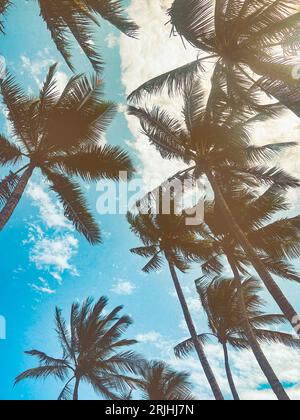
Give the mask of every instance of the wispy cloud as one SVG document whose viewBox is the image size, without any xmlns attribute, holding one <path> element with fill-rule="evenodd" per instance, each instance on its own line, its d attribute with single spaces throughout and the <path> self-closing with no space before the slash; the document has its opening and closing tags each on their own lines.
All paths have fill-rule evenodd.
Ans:
<svg viewBox="0 0 300 420">
<path fill-rule="evenodd" d="M 29 283 L 29 285 L 33 290 L 38 292 L 44 294 L 52 295 L 56 293 L 56 291 L 50 288 L 49 283 L 44 278 L 40 277 L 39 278 L 39 284 Z"/>
<path fill-rule="evenodd" d="M 136 286 L 132 283 L 130 281 L 118 280 L 116 284 L 112 287 L 111 292 L 120 295 L 132 295 L 134 292 L 136 288 Z"/>
<path fill-rule="evenodd" d="M 55 60 L 51 56 L 48 49 L 46 48 L 37 53 L 35 58 L 30 58 L 25 54 L 21 55 L 21 64 L 23 71 L 30 75 L 33 79 L 38 88 L 41 88 L 46 74 L 50 66 L 54 64 Z M 57 87 L 59 91 L 63 90 L 66 84 L 68 79 L 67 75 L 63 72 L 58 70 L 56 76 Z"/>
</svg>

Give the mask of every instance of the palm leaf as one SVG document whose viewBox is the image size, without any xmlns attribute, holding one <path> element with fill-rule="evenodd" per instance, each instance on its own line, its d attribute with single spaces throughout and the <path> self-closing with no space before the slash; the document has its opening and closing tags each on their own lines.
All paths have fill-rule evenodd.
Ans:
<svg viewBox="0 0 300 420">
<path fill-rule="evenodd" d="M 192 339 L 189 339 L 184 341 L 179 344 L 174 348 L 175 356 L 178 358 L 185 358 L 189 356 L 195 349 L 194 343 Z M 198 338 L 203 345 L 205 345 L 211 342 L 211 340 L 209 336 L 209 334 L 200 334 L 199 336 L 198 334 Z"/>
<path fill-rule="evenodd" d="M 10 172 L 8 176 L 7 176 L 1 181 L 0 182 L 0 205 L 5 205 L 8 200 L 11 196 L 18 184 L 20 180 L 19 176 L 12 172 Z"/>
<path fill-rule="evenodd" d="M 115 147 L 106 145 L 102 147 L 96 146 L 94 145 L 77 150 L 74 154 L 68 154 L 65 156 L 57 157 L 53 160 L 52 164 L 59 167 L 62 172 L 72 176 L 79 176 L 84 180 L 89 182 L 102 179 L 119 180 L 125 172 L 128 179 L 129 179 L 133 176 L 134 168 L 132 162 L 128 154 L 124 150 L 119 147 Z"/>
<path fill-rule="evenodd" d="M 68 178 L 55 172 L 50 171 L 44 168 L 44 173 L 52 184 L 51 189 L 58 195 L 64 210 L 66 218 L 71 221 L 78 232 L 84 235 L 89 242 L 94 245 L 101 243 L 101 236 L 99 228 L 93 217 L 89 211 L 79 185 L 73 182 Z"/>
<path fill-rule="evenodd" d="M 15 380 L 15 385 L 22 381 L 26 379 L 46 379 L 51 376 L 53 376 L 61 380 L 64 380 L 68 374 L 68 369 L 66 366 L 62 365 L 61 366 L 57 365 L 49 365 L 47 366 L 42 366 L 28 370 L 19 375 Z"/>
<path fill-rule="evenodd" d="M 167 86 L 168 92 L 171 96 L 174 92 L 182 91 L 189 82 L 197 73 L 200 67 L 200 60 L 196 60 L 192 62 L 176 69 L 154 78 L 148 81 L 142 85 L 137 89 L 130 94 L 128 98 L 129 101 L 137 103 L 142 99 L 145 94 L 154 94 L 158 93 Z"/>
</svg>

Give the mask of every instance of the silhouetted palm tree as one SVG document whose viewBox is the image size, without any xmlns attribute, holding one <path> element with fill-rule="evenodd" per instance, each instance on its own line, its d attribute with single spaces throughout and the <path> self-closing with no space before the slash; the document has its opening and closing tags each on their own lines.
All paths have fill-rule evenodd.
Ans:
<svg viewBox="0 0 300 420">
<path fill-rule="evenodd" d="M 227 185 L 226 199 L 230 204 L 230 209 L 247 236 L 255 246 L 256 251 L 268 269 L 280 277 L 299 282 L 300 278 L 291 265 L 286 261 L 286 257 L 297 258 L 299 254 L 299 217 L 282 219 L 273 222 L 277 212 L 289 209 L 285 196 L 287 194 L 276 186 L 272 186 L 262 194 L 257 194 L 247 191 L 238 191 L 240 186 L 233 186 Z M 203 271 L 209 274 L 221 273 L 225 270 L 226 260 L 227 260 L 236 279 L 236 285 L 241 285 L 238 289 L 240 296 L 240 307 L 241 321 L 250 346 L 261 368 L 278 398 L 282 399 L 287 396 L 270 364 L 259 345 L 247 316 L 247 310 L 243 293 L 240 273 L 248 274 L 245 267 L 251 267 L 251 263 L 228 228 L 224 225 L 220 209 L 214 201 L 207 201 L 205 207 L 205 223 L 199 228 L 199 232 L 207 245 L 207 240 L 211 240 L 211 249 L 212 255 L 208 260 L 205 255 L 201 258 L 205 261 L 202 267 Z M 222 256 L 226 257 L 225 264 Z"/>
<path fill-rule="evenodd" d="M 282 143 L 282 139 L 277 143 L 256 147 L 250 144 L 250 132 L 251 124 L 277 111 L 277 106 L 263 107 L 261 115 L 253 116 L 243 110 L 233 112 L 227 105 L 227 99 L 223 95 L 221 87 L 215 83 L 206 105 L 205 100 L 205 95 L 199 81 L 186 85 L 184 97 L 185 103 L 183 111 L 186 125 L 168 115 L 166 111 L 158 108 L 148 109 L 129 107 L 129 113 L 139 118 L 144 133 L 164 158 L 180 160 L 187 165 L 186 173 L 191 172 L 196 179 L 206 176 L 213 190 L 217 204 L 222 212 L 222 220 L 244 250 L 249 260 L 284 314 L 292 325 L 297 313 L 275 282 L 242 228 L 237 222 L 224 195 L 224 188 L 234 180 L 251 186 L 275 184 L 282 188 L 294 188 L 300 185 L 299 181 L 279 168 L 266 166 L 266 162 L 270 161 L 283 150 L 289 147 L 295 146 L 295 143 Z"/>
<path fill-rule="evenodd" d="M 137 354 L 131 351 L 122 349 L 135 344 L 135 340 L 124 339 L 123 336 L 132 322 L 128 316 L 119 316 L 122 306 L 117 307 L 109 313 L 105 313 L 108 301 L 105 297 L 101 297 L 93 306 L 93 299 L 87 299 L 81 306 L 78 302 L 72 305 L 69 328 L 63 318 L 61 310 L 56 309 L 56 331 L 62 351 L 62 358 L 51 357 L 41 351 L 33 350 L 25 353 L 31 356 L 37 357 L 39 361 L 39 367 L 27 370 L 16 378 L 16 384 L 25 379 L 45 379 L 49 377 L 53 377 L 66 382 L 64 387 L 58 398 L 60 400 L 66 400 L 72 398 L 78 400 L 80 383 L 85 382 L 92 386 L 95 392 L 107 399 L 119 399 L 119 395 L 133 386 L 134 380 L 128 374 L 135 374 L 138 370 L 139 365 L 143 362 Z"/>
<path fill-rule="evenodd" d="M 125 34 L 131 37 L 136 37 L 138 29 L 136 24 L 125 16 L 124 11 L 123 0 L 38 0 L 41 16 L 45 22 L 53 40 L 57 48 L 64 58 L 68 66 L 73 70 L 71 59 L 71 51 L 72 43 L 70 35 L 76 40 L 96 71 L 102 71 L 103 61 L 93 41 L 94 37 L 94 31 L 93 24 L 100 26 L 98 20 L 98 16 L 109 22 Z M 7 8 L 14 1 L 0 0 L 0 14 L 4 13 Z"/>
<path fill-rule="evenodd" d="M 172 6 L 168 12 L 173 29 L 173 34 L 178 34 L 199 51 L 199 57 L 193 62 L 155 78 L 147 82 L 131 95 L 131 99 L 139 99 L 142 93 L 151 93 L 167 85 L 170 91 L 180 88 L 197 73 L 203 71 L 203 64 L 213 59 L 215 63 L 213 80 L 221 79 L 230 104 L 236 107 L 242 102 L 248 106 L 256 106 L 257 100 L 257 87 L 271 94 L 274 89 L 268 89 L 269 85 L 277 84 L 279 80 L 285 86 L 298 86 L 297 80 L 292 75 L 293 65 L 297 64 L 297 49 L 299 48 L 300 22 L 299 4 L 297 0 L 282 0 L 278 1 L 268 0 L 263 2 L 243 0 L 236 1 L 192 0 L 175 0 Z M 289 106 L 289 102 L 276 95 L 285 105 Z M 201 53 L 207 54 L 204 58 Z"/>
<path fill-rule="evenodd" d="M 189 379 L 189 375 L 185 372 L 178 372 L 164 362 L 156 361 L 152 361 L 144 364 L 139 370 L 139 383 L 137 387 L 141 392 L 143 400 L 159 401 L 176 400 L 193 400 L 194 398 L 192 394 L 192 386 Z"/>
<path fill-rule="evenodd" d="M 217 277 L 212 281 L 208 282 L 203 279 L 196 284 L 199 296 L 207 317 L 210 333 L 199 335 L 199 338 L 204 344 L 209 341 L 212 336 L 216 338 L 223 347 L 226 373 L 231 391 L 235 401 L 240 399 L 235 385 L 230 365 L 228 350 L 228 345 L 232 346 L 234 349 L 241 350 L 250 348 L 241 320 L 238 286 L 235 280 Z M 295 336 L 285 333 L 268 329 L 273 326 L 282 325 L 287 322 L 286 318 L 282 315 L 265 314 L 264 309 L 264 301 L 258 294 L 261 290 L 259 282 L 253 278 L 248 278 L 242 282 L 243 293 L 248 319 L 256 338 L 259 343 L 281 343 L 288 346 L 299 348 L 299 340 L 295 340 Z M 194 349 L 193 342 L 189 339 L 179 344 L 175 349 L 175 353 L 177 357 L 185 357 Z"/>
<path fill-rule="evenodd" d="M 189 267 L 188 261 L 193 261 L 195 255 L 199 252 L 198 247 L 203 245 L 197 242 L 195 233 L 185 225 L 186 220 L 184 215 L 177 215 L 172 213 L 168 215 L 159 214 L 155 216 L 150 214 L 128 214 L 128 220 L 131 226 L 131 230 L 139 237 L 144 245 L 143 247 L 131 249 L 131 252 L 150 259 L 143 269 L 144 273 L 160 269 L 165 259 L 167 261 L 174 285 L 184 316 L 185 320 L 194 343 L 201 364 L 214 395 L 217 400 L 222 400 L 223 396 L 219 386 L 213 373 L 205 354 L 202 344 L 198 339 L 197 333 L 186 301 L 175 269 L 185 272 Z"/>
<path fill-rule="evenodd" d="M 114 116 L 115 106 L 111 103 L 102 101 L 101 82 L 96 79 L 90 82 L 86 77 L 80 76 L 72 77 L 62 93 L 58 91 L 55 78 L 55 70 L 56 66 L 52 66 L 38 98 L 34 99 L 28 97 L 14 81 L 13 77 L 8 77 L 0 83 L 3 99 L 8 111 L 8 115 L 16 142 L 10 141 L 3 136 L 0 137 L 0 165 L 25 165 L 16 172 L 12 172 L 0 184 L 0 203 L 3 207 L 0 216 L 0 230 L 2 230 L 15 210 L 34 171 L 39 168 L 43 175 L 50 183 L 50 188 L 57 193 L 65 211 L 65 215 L 74 225 L 77 230 L 81 233 L 93 244 L 99 243 L 101 239 L 99 229 L 88 209 L 78 183 L 74 182 L 71 177 L 78 176 L 87 182 L 105 178 L 118 180 L 120 171 L 127 171 L 130 175 L 134 170 L 129 156 L 120 148 L 100 144 L 101 137 Z"/>
</svg>

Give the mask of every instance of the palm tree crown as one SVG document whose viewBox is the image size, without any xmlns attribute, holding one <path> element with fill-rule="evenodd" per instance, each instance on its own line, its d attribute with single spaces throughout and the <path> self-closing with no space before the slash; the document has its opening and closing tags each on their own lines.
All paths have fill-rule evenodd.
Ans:
<svg viewBox="0 0 300 420">
<path fill-rule="evenodd" d="M 64 58 L 68 66 L 73 70 L 73 66 L 71 60 L 71 50 L 72 44 L 70 34 L 74 37 L 91 63 L 96 72 L 101 72 L 103 65 L 103 61 L 93 42 L 94 34 L 94 29 L 92 23 L 99 26 L 98 15 L 109 22 L 125 34 L 131 37 L 136 37 L 138 28 L 135 23 L 125 16 L 124 11 L 123 0 L 38 0 L 41 16 L 45 22 L 53 40 L 57 48 Z M 0 14 L 3 14 L 12 2 L 7 0 L 0 0 Z"/>
<path fill-rule="evenodd" d="M 253 346 L 253 342 L 248 341 L 249 332 L 244 329 L 245 326 L 243 321 L 244 315 L 241 311 L 245 310 L 248 321 L 247 322 L 252 330 L 251 334 L 257 342 L 257 346 L 262 343 L 281 343 L 290 347 L 299 348 L 300 341 L 294 338 L 294 336 L 286 333 L 270 330 L 270 327 L 286 324 L 287 319 L 282 315 L 265 314 L 263 310 L 264 302 L 259 295 L 261 289 L 259 281 L 253 278 L 249 278 L 245 280 L 240 284 L 234 279 L 225 279 L 218 277 L 212 281 L 208 282 L 202 278 L 196 282 L 198 292 L 202 306 L 207 316 L 210 333 L 200 334 L 199 339 L 205 344 L 210 341 L 211 336 L 215 337 L 223 347 L 225 368 L 228 381 L 234 400 L 240 400 L 231 369 L 228 350 L 228 344 L 237 350 L 254 348 L 254 353 L 257 357 L 257 351 Z M 175 353 L 177 357 L 186 357 L 194 348 L 193 340 L 189 339 L 176 346 Z M 240 287 L 242 291 L 244 304 L 242 306 L 240 300 L 241 298 Z"/>
<path fill-rule="evenodd" d="M 147 400 L 156 401 L 179 400 L 190 400 L 194 399 L 191 390 L 192 386 L 189 380 L 189 375 L 185 372 L 180 372 L 176 371 L 165 363 L 157 361 L 153 361 L 144 364 L 139 370 L 139 383 L 138 387 L 142 394 L 142 399 Z"/>
<path fill-rule="evenodd" d="M 202 62 L 212 58 L 216 61 L 213 80 L 222 80 L 225 92 L 231 105 L 237 107 L 242 103 L 248 106 L 256 106 L 257 98 L 257 88 L 261 88 L 268 93 L 273 93 L 272 85 L 280 83 L 284 86 L 297 86 L 297 82 L 292 76 L 292 66 L 296 64 L 297 50 L 299 46 L 300 23 L 300 15 L 297 0 L 276 1 L 268 0 L 263 2 L 243 0 L 239 1 L 207 0 L 174 0 L 172 7 L 168 11 L 173 29 L 173 33 L 177 33 L 198 50 L 209 54 L 206 58 L 201 57 L 189 64 L 158 77 L 148 82 L 130 96 L 137 100 L 142 92 L 152 92 L 166 85 L 171 89 L 182 87 L 186 80 L 190 80 L 196 74 L 203 69 Z M 287 101 L 283 101 L 287 106 Z"/>
<path fill-rule="evenodd" d="M 37 357 L 39 361 L 39 367 L 27 370 L 16 378 L 16 383 L 26 379 L 44 379 L 52 376 L 62 381 L 67 381 L 58 399 L 67 400 L 73 395 L 74 400 L 78 399 L 78 392 L 79 384 L 83 381 L 91 385 L 96 392 L 107 399 L 118 399 L 118 393 L 124 393 L 129 390 L 133 383 L 133 379 L 126 375 L 137 372 L 141 359 L 136 353 L 123 349 L 136 343 L 136 341 L 122 338 L 124 334 L 133 321 L 127 316 L 120 316 L 121 306 L 116 308 L 109 313 L 105 313 L 108 301 L 102 296 L 94 306 L 92 299 L 88 299 L 81 305 L 75 302 L 72 306 L 70 320 L 70 329 L 63 318 L 61 310 L 56 309 L 56 331 L 62 351 L 62 358 L 53 358 L 38 350 L 32 350 L 25 353 L 31 356 Z"/>
<path fill-rule="evenodd" d="M 194 227 L 186 226 L 186 216 L 183 214 L 160 214 L 156 215 L 139 213 L 138 215 L 130 213 L 127 216 L 132 230 L 143 242 L 144 246 L 132 249 L 131 252 L 150 259 L 143 269 L 144 272 L 157 271 L 163 266 L 165 256 L 177 269 L 183 272 L 188 270 L 192 261 L 199 260 L 199 246 L 204 253 L 206 250 L 205 243 L 197 238 L 197 233 Z M 207 256 L 209 255 L 209 251 L 207 251 Z"/>
<path fill-rule="evenodd" d="M 25 164 L 17 173 L 11 173 L 0 185 L 0 201 L 6 206 L 0 215 L 0 220 L 3 226 L 7 221 L 18 202 L 13 193 L 20 183 L 19 199 L 33 171 L 38 168 L 49 182 L 52 190 L 57 193 L 64 208 L 66 217 L 71 220 L 78 231 L 84 235 L 93 244 L 100 242 L 100 235 L 99 228 L 88 210 L 82 193 L 78 184 L 72 180 L 71 176 L 78 176 L 87 182 L 104 178 L 118 180 L 120 171 L 127 171 L 130 176 L 133 172 L 133 168 L 130 158 L 121 148 L 101 145 L 101 137 L 114 116 L 115 108 L 114 104 L 102 100 L 101 82 L 97 79 L 90 81 L 85 77 L 77 76 L 72 78 L 61 93 L 57 90 L 55 75 L 56 66 L 52 66 L 38 98 L 29 98 L 10 76 L 1 82 L 1 90 L 4 102 L 8 110 L 8 115 L 12 128 L 15 141 L 10 141 L 3 136 L 0 137 L 0 164 L 5 165 Z M 18 174 L 23 171 L 23 176 Z"/>
<path fill-rule="evenodd" d="M 293 266 L 286 260 L 300 257 L 299 238 L 300 217 L 282 217 L 283 212 L 291 208 L 286 197 L 286 191 L 273 184 L 261 194 L 254 191 L 235 191 L 228 186 L 226 195 L 231 211 L 268 270 L 279 277 L 293 281 L 300 282 L 300 278 Z M 251 263 L 232 234 L 225 228 L 222 221 L 221 212 L 214 200 L 207 200 L 205 207 L 205 220 L 200 230 L 204 241 L 211 240 L 211 257 L 206 259 L 201 267 L 205 273 L 212 274 L 221 273 L 224 268 L 222 256 L 225 254 L 233 259 L 242 273 L 246 273 L 246 266 L 251 267 Z M 240 211 L 242 205 L 243 212 Z"/>
<path fill-rule="evenodd" d="M 236 281 L 233 279 L 226 279 L 218 277 L 210 282 L 202 279 L 196 282 L 197 288 L 201 303 L 207 317 L 209 329 L 222 345 L 227 343 L 237 350 L 249 349 L 249 344 L 245 335 L 241 322 L 241 318 L 239 298 Z M 264 327 L 271 327 L 286 324 L 287 321 L 284 315 L 272 314 L 267 314 L 263 311 L 265 303 L 259 294 L 262 290 L 259 280 L 252 278 L 244 280 L 242 286 L 245 303 L 249 320 L 257 339 L 261 343 L 270 343 L 275 342 L 280 343 L 297 348 L 299 347 L 299 340 L 295 339 L 293 335 L 277 331 L 265 329 Z M 187 355 L 193 348 L 192 340 L 188 340 L 175 347 L 175 354 L 180 357 Z M 201 338 L 204 343 L 210 340 L 210 334 L 201 334 Z"/>
<path fill-rule="evenodd" d="M 258 147 L 253 146 L 251 142 L 251 131 L 252 124 L 258 121 L 267 119 L 271 116 L 277 115 L 281 108 L 276 105 L 268 106 L 261 106 L 259 114 L 250 113 L 244 110 L 234 111 L 228 106 L 220 85 L 215 84 L 207 101 L 200 79 L 196 80 L 185 85 L 184 93 L 183 122 L 171 116 L 163 109 L 156 107 L 151 109 L 129 106 L 129 114 L 137 117 L 140 121 L 143 132 L 164 158 L 171 159 L 177 159 L 190 166 L 196 178 L 204 174 L 206 168 L 218 172 L 225 185 L 232 179 L 238 179 L 251 184 L 255 181 L 267 183 L 274 182 L 285 187 L 296 187 L 300 182 L 278 168 L 267 167 L 264 163 L 270 161 L 284 149 L 296 146 L 295 142 L 279 142 Z"/>
</svg>

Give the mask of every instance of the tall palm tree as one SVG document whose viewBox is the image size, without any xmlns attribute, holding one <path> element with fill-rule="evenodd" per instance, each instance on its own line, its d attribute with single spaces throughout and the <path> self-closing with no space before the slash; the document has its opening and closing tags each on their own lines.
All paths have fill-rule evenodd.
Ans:
<svg viewBox="0 0 300 420">
<path fill-rule="evenodd" d="M 24 372 L 16 378 L 16 384 L 26 379 L 45 379 L 49 377 L 53 377 L 66 382 L 58 398 L 60 400 L 69 400 L 72 396 L 74 400 L 78 400 L 80 383 L 85 382 L 92 386 L 95 392 L 107 399 L 119 399 L 119 393 L 123 393 L 134 385 L 134 380 L 127 374 L 135 374 L 138 370 L 139 366 L 142 362 L 140 356 L 126 348 L 135 344 L 136 341 L 123 338 L 123 336 L 132 322 L 128 316 L 119 316 L 123 306 L 117 307 L 107 314 L 106 310 L 108 301 L 105 297 L 101 297 L 93 306 L 93 300 L 89 298 L 81 306 L 78 302 L 72 305 L 69 329 L 60 309 L 56 308 L 56 331 L 62 351 L 62 358 L 51 357 L 41 351 L 32 350 L 25 353 L 35 357 L 39 360 L 39 366 Z"/>
<path fill-rule="evenodd" d="M 38 98 L 32 99 L 26 95 L 10 76 L 0 82 L 2 96 L 8 111 L 9 120 L 12 126 L 14 140 L 10 141 L 4 136 L 0 136 L 0 165 L 17 165 L 18 170 L 9 174 L 0 184 L 0 203 L 3 207 L 0 213 L 0 231 L 5 227 L 19 202 L 30 179 L 35 170 L 39 169 L 50 184 L 50 188 L 57 193 L 65 211 L 65 215 L 74 225 L 77 230 L 81 233 L 93 244 L 99 243 L 101 238 L 99 229 L 88 209 L 78 183 L 72 181 L 72 176 L 78 176 L 88 182 L 105 178 L 118 180 L 120 171 L 127 171 L 129 175 L 133 173 L 133 167 L 130 159 L 126 152 L 119 148 L 100 144 L 101 136 L 114 116 L 115 106 L 111 103 L 102 101 L 101 82 L 97 79 L 90 81 L 84 76 L 72 77 L 62 93 L 57 90 L 55 75 L 56 66 L 52 66 Z"/>
<path fill-rule="evenodd" d="M 235 218 L 224 196 L 224 186 L 235 180 L 255 187 L 258 183 L 266 185 L 275 184 L 282 188 L 292 188 L 299 187 L 300 182 L 279 168 L 267 166 L 266 162 L 272 160 L 283 150 L 297 144 L 280 142 L 257 147 L 251 145 L 250 129 L 252 123 L 278 111 L 276 107 L 270 106 L 261 108 L 263 113 L 254 116 L 243 110 L 233 112 L 227 105 L 227 99 L 219 85 L 214 85 L 206 105 L 205 95 L 199 81 L 194 82 L 186 85 L 184 95 L 185 103 L 183 111 L 186 125 L 168 115 L 166 111 L 158 108 L 153 109 L 130 107 L 129 113 L 139 118 L 144 133 L 164 158 L 180 160 L 187 165 L 186 173 L 191 172 L 196 179 L 204 175 L 208 180 L 213 190 L 216 202 L 220 209 L 226 227 L 236 239 L 246 253 L 248 258 L 281 310 L 292 325 L 297 313 L 273 279 L 264 263 L 259 257 L 253 245 Z"/>
<path fill-rule="evenodd" d="M 93 24 L 99 26 L 98 16 L 106 20 L 125 34 L 131 37 L 137 37 L 138 26 L 131 20 L 125 16 L 124 11 L 123 0 L 38 0 L 40 11 L 40 15 L 45 22 L 53 40 L 58 50 L 62 55 L 70 69 L 73 70 L 73 66 L 71 60 L 71 50 L 72 44 L 70 34 L 76 40 L 91 63 L 96 72 L 101 71 L 103 66 L 103 60 L 93 41 L 94 35 L 94 31 Z M 3 14 L 7 8 L 14 1 L 0 0 L 0 14 Z"/>
<path fill-rule="evenodd" d="M 207 317 L 210 333 L 199 335 L 199 339 L 204 343 L 209 342 L 211 337 L 215 337 L 222 346 L 224 354 L 225 367 L 229 385 L 234 399 L 239 400 L 240 398 L 234 382 L 229 359 L 228 346 L 232 346 L 234 349 L 241 350 L 250 348 L 248 341 L 241 322 L 241 318 L 238 287 L 235 280 L 217 277 L 213 280 L 208 282 L 202 279 L 196 283 L 199 296 Z M 259 343 L 282 343 L 288 346 L 299 348 L 299 340 L 295 340 L 294 336 L 278 331 L 270 330 L 271 327 L 281 325 L 287 322 L 286 318 L 282 315 L 265 314 L 264 309 L 265 301 L 258 295 L 261 290 L 259 281 L 253 278 L 249 278 L 243 281 L 242 286 L 246 309 L 248 318 L 256 338 Z M 194 348 L 192 340 L 190 339 L 179 344 L 175 349 L 176 356 L 181 357 L 187 356 Z"/>
<path fill-rule="evenodd" d="M 230 205 L 231 211 L 243 228 L 248 237 L 255 246 L 256 250 L 268 269 L 280 277 L 299 282 L 300 278 L 291 265 L 286 261 L 286 257 L 297 258 L 299 254 L 299 217 L 276 220 L 272 220 L 278 211 L 288 210 L 288 206 L 285 197 L 286 193 L 274 185 L 261 195 L 248 192 L 238 192 L 228 191 L 231 187 L 227 186 L 227 194 L 226 198 L 231 197 Z M 201 258 L 205 260 L 202 267 L 203 271 L 209 274 L 221 273 L 225 268 L 223 256 L 230 266 L 235 277 L 240 299 L 240 306 L 241 322 L 251 348 L 261 368 L 278 398 L 282 399 L 287 396 L 270 364 L 259 345 L 254 332 L 247 316 L 247 308 L 243 292 L 240 273 L 247 274 L 246 266 L 251 267 L 251 263 L 232 234 L 223 223 L 221 210 L 214 201 L 207 201 L 205 209 L 205 223 L 198 230 L 205 241 L 210 240 L 212 256 L 208 259 L 205 255 Z M 231 186 L 233 191 L 237 186 Z M 242 215 L 239 209 L 243 208 Z"/>
<path fill-rule="evenodd" d="M 167 85 L 170 91 L 180 88 L 196 74 L 204 70 L 204 63 L 214 61 L 214 79 L 221 79 L 224 84 L 224 89 L 232 106 L 241 103 L 255 107 L 257 102 L 257 87 L 268 93 L 273 93 L 273 89 L 268 89 L 269 85 L 280 82 L 285 86 L 298 87 L 298 83 L 292 75 L 293 65 L 297 64 L 297 51 L 299 47 L 300 21 L 299 5 L 297 0 L 267 0 L 263 2 L 243 0 L 237 1 L 223 0 L 174 0 L 172 7 L 168 11 L 173 34 L 178 34 L 199 51 L 199 57 L 193 62 L 157 77 L 147 82 L 130 95 L 131 99 L 139 99 L 142 93 L 151 93 Z M 283 99 L 283 103 L 289 107 L 289 102 L 276 95 L 278 99 Z M 293 111 L 300 115 L 298 111 L 291 107 Z"/>
<path fill-rule="evenodd" d="M 164 259 L 167 261 L 174 285 L 183 313 L 188 328 L 195 345 L 197 354 L 213 393 L 217 400 L 223 400 L 224 398 L 205 354 L 202 343 L 198 340 L 198 336 L 183 292 L 180 283 L 176 270 L 177 269 L 183 272 L 187 271 L 189 267 L 188 261 L 193 261 L 198 251 L 198 247 L 203 245 L 197 242 L 196 237 L 194 232 L 185 225 L 185 216 L 174 214 L 171 210 L 171 214 L 167 215 L 160 214 L 156 215 L 146 214 L 128 214 L 128 220 L 131 226 L 131 230 L 139 237 L 143 244 L 142 247 L 132 249 L 131 252 L 146 258 L 151 259 L 142 270 L 147 273 L 158 269 L 163 265 Z"/>
<path fill-rule="evenodd" d="M 137 388 L 142 392 L 142 399 L 146 400 L 157 401 L 180 400 L 193 400 L 194 398 L 192 394 L 192 386 L 189 379 L 189 375 L 185 372 L 178 372 L 164 362 L 156 361 L 152 361 L 146 363 L 139 368 L 139 382 Z"/>
</svg>

